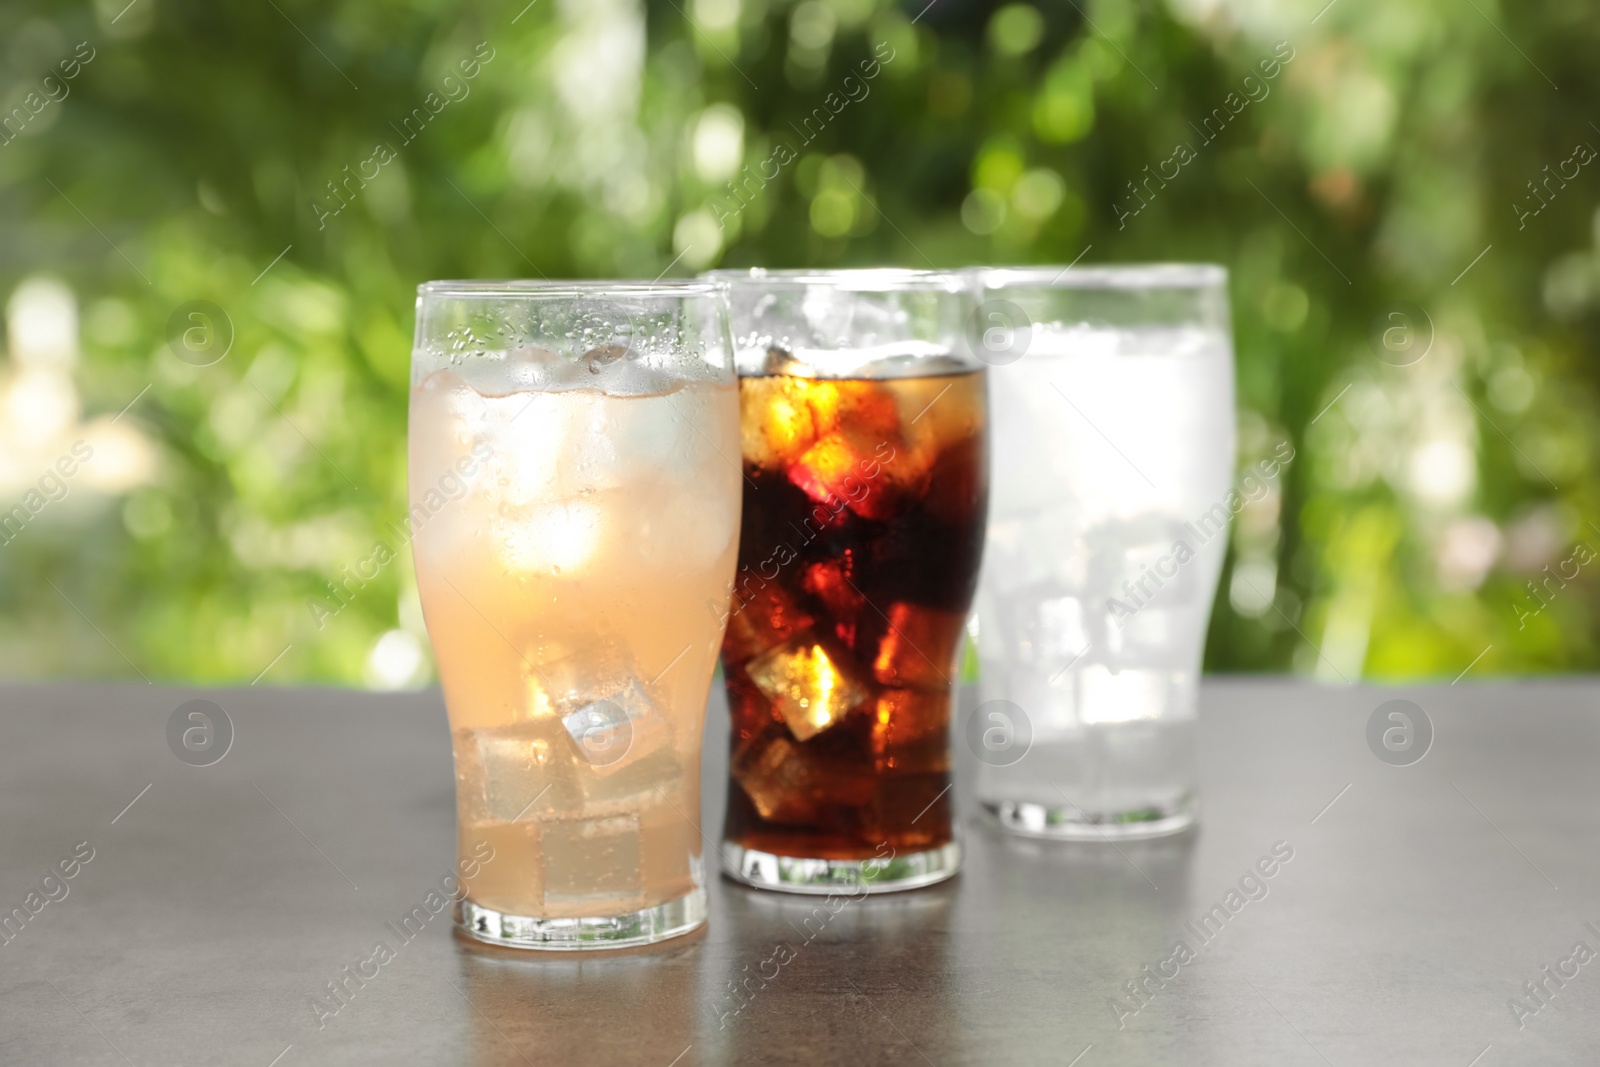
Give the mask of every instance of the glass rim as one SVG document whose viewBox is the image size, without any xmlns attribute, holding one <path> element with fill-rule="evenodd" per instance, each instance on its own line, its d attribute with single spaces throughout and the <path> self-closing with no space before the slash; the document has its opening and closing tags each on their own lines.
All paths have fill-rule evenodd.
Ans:
<svg viewBox="0 0 1600 1067">
<path fill-rule="evenodd" d="M 725 287 L 715 282 L 696 279 L 641 280 L 637 279 L 469 279 L 465 280 L 436 280 L 418 284 L 417 297 L 496 298 L 569 298 L 587 296 L 672 297 L 718 295 Z"/>
<path fill-rule="evenodd" d="M 1228 269 L 1217 263 L 1163 263 L 1087 266 L 982 266 L 967 268 L 966 273 L 977 278 L 985 289 L 1018 288 L 1123 290 L 1128 289 L 1203 289 L 1226 285 Z"/>
<path fill-rule="evenodd" d="M 924 291 L 958 293 L 969 285 L 958 270 L 923 270 L 906 268 L 776 269 L 754 267 L 746 269 L 720 269 L 703 272 L 700 276 L 710 282 L 727 286 L 795 289 L 828 288 L 848 292 Z"/>
</svg>

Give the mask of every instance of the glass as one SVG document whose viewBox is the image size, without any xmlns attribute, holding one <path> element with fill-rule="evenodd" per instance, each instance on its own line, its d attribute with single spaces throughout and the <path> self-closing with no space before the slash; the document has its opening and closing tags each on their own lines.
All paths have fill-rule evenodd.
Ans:
<svg viewBox="0 0 1600 1067">
<path fill-rule="evenodd" d="M 723 625 L 704 605 L 725 603 L 736 554 L 740 494 L 738 405 L 724 294 L 705 283 L 434 282 L 419 288 L 409 423 L 410 527 L 422 606 L 436 656 L 453 735 L 463 893 L 457 923 L 479 940 L 535 948 L 607 948 L 655 942 L 696 928 L 707 914 L 699 823 L 699 762 L 705 704 Z"/>
<path fill-rule="evenodd" d="M 976 350 L 990 366 L 994 448 L 991 518 L 977 613 L 981 703 L 971 722 L 978 798 L 1009 829 L 1026 834 L 1079 838 L 1154 836 L 1181 830 L 1195 819 L 1194 728 L 1204 637 L 1224 555 L 1235 454 L 1234 385 L 1225 271 L 1212 265 L 975 271 L 983 287 Z"/>
<path fill-rule="evenodd" d="M 729 285 L 739 376 L 745 485 L 739 563 L 722 658 L 732 718 L 732 751 L 723 865 L 726 874 L 750 885 L 800 892 L 827 892 L 843 883 L 881 892 L 922 886 L 954 875 L 961 859 L 951 820 L 950 716 L 957 661 L 981 557 L 987 501 L 987 428 L 984 372 L 965 342 L 974 302 L 969 282 L 949 275 L 907 271 L 773 272 L 714 273 Z"/>
</svg>

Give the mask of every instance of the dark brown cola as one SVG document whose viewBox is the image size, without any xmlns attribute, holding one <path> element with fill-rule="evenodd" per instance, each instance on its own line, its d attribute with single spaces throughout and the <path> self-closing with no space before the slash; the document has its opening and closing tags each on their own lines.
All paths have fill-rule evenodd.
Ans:
<svg viewBox="0 0 1600 1067">
<path fill-rule="evenodd" d="M 950 716 L 963 630 L 979 570 L 987 507 L 986 381 L 980 371 L 882 380 L 834 380 L 775 375 L 740 379 L 744 493 L 739 565 L 722 654 L 733 725 L 726 839 L 747 848 L 790 857 L 855 860 L 934 849 L 951 842 Z"/>
</svg>

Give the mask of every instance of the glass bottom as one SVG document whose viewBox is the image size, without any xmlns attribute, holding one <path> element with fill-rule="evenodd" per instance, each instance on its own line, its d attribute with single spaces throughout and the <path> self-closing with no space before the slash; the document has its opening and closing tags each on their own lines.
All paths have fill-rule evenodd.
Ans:
<svg viewBox="0 0 1600 1067">
<path fill-rule="evenodd" d="M 490 944 L 516 948 L 564 951 L 623 948 L 650 944 L 691 932 L 707 920 L 707 896 L 704 887 L 697 887 L 684 896 L 650 908 L 614 916 L 567 918 L 541 918 L 513 915 L 489 909 L 465 899 L 456 904 L 456 924 L 471 938 Z"/>
<path fill-rule="evenodd" d="M 782 856 L 725 842 L 721 850 L 723 872 L 733 880 L 757 888 L 801 894 L 821 895 L 834 893 L 842 888 L 869 893 L 884 893 L 914 889 L 948 879 L 958 872 L 962 859 L 959 843 L 952 842 L 931 850 L 879 859 L 853 860 L 818 859 Z"/>
<path fill-rule="evenodd" d="M 1191 792 L 1172 805 L 1124 811 L 1088 812 L 1071 805 L 1057 807 L 1017 801 L 983 801 L 983 807 L 995 816 L 1003 829 L 1022 836 L 1052 839 L 1092 841 L 1100 840 L 1121 841 L 1165 836 L 1181 832 L 1194 824 L 1198 813 L 1197 799 Z"/>
</svg>

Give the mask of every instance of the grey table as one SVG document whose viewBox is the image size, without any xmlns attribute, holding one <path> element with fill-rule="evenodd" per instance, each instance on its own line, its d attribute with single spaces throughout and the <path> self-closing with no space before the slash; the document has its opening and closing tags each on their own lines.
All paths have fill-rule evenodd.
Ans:
<svg viewBox="0 0 1600 1067">
<path fill-rule="evenodd" d="M 132 685 L 0 687 L 0 912 L 39 907 L 0 944 L 0 1064 L 514 1064 L 891 1063 L 1406 1065 L 1586 1064 L 1600 1061 L 1600 966 L 1574 945 L 1600 951 L 1600 806 L 1596 802 L 1600 684 L 1583 681 L 1388 691 L 1275 681 L 1215 681 L 1205 685 L 1199 742 L 1204 805 L 1198 833 L 1117 848 L 1014 840 L 966 811 L 966 871 L 941 887 L 847 904 L 825 923 L 812 919 L 819 901 L 751 891 L 715 880 L 706 930 L 650 950 L 537 956 L 473 948 L 452 937 L 443 915 L 405 943 L 386 925 L 420 905 L 453 864 L 452 779 L 445 722 L 438 694 L 379 695 L 313 690 L 184 691 Z M 169 752 L 165 726 L 176 705 L 199 696 L 217 701 L 235 725 L 231 751 L 215 766 L 189 767 Z M 1381 763 L 1366 744 L 1367 717 L 1382 701 L 1414 699 L 1436 728 L 1431 752 L 1410 767 Z M 1276 845 L 1289 859 L 1205 941 L 1193 929 Z M 382 942 L 398 947 L 334 1015 L 314 1011 L 311 1001 Z M 720 827 L 726 714 L 715 697 L 707 746 L 705 826 Z M 794 957 L 735 1011 L 729 985 L 759 971 L 781 943 Z M 1187 964 L 1166 964 L 1181 939 L 1194 954 Z M 1524 982 L 1543 983 L 1543 1007 L 1528 999 Z M 43 883 L 62 862 L 74 877 Z"/>
</svg>

